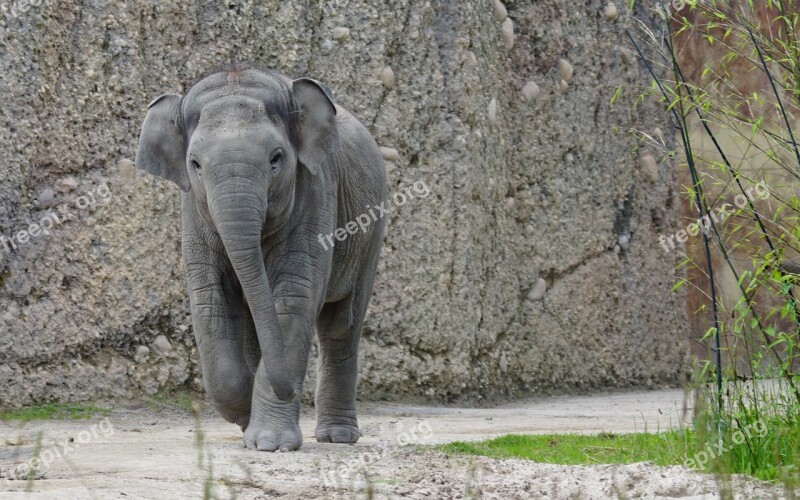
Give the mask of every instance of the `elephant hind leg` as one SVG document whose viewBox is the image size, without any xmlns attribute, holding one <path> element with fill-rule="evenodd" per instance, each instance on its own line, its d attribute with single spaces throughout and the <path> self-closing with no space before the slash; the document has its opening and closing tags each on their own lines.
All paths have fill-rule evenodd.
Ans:
<svg viewBox="0 0 800 500">
<path fill-rule="evenodd" d="M 317 417 L 315 436 L 318 442 L 353 443 L 360 437 L 355 408 L 357 377 L 357 357 L 361 326 L 361 322 L 353 323 L 353 294 L 344 299 L 324 306 L 317 323 L 320 352 L 317 389 L 315 398 Z"/>
<path fill-rule="evenodd" d="M 317 331 L 320 349 L 316 398 L 317 422 L 315 436 L 318 442 L 355 443 L 360 436 L 356 413 L 356 404 L 358 365 L 358 349 L 364 318 L 371 293 L 377 257 L 370 264 L 365 266 L 352 292 L 342 300 L 324 305 L 317 322 Z"/>
</svg>

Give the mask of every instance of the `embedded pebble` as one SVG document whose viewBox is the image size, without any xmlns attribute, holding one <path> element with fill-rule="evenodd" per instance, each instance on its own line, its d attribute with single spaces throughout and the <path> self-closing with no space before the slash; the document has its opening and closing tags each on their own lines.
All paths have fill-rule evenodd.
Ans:
<svg viewBox="0 0 800 500">
<path fill-rule="evenodd" d="M 381 153 L 385 161 L 396 161 L 400 158 L 399 153 L 396 149 L 387 147 L 380 147 Z"/>
<path fill-rule="evenodd" d="M 158 335 L 154 340 L 152 344 L 153 350 L 157 353 L 161 355 L 165 355 L 172 350 L 172 346 L 166 336 L 162 335 Z"/>
<path fill-rule="evenodd" d="M 78 184 L 77 180 L 73 177 L 66 177 L 61 180 L 61 185 L 65 191 L 70 192 L 74 191 L 78 188 Z"/>
<path fill-rule="evenodd" d="M 528 295 L 528 299 L 532 301 L 537 301 L 542 299 L 545 295 L 547 289 L 547 285 L 546 281 L 542 278 L 538 278 L 534 285 L 531 289 Z"/>
<path fill-rule="evenodd" d="M 158 373 L 156 375 L 156 380 L 160 383 L 158 384 L 164 386 L 169 379 L 169 368 L 163 365 L 158 369 Z M 197 414 L 200 412 L 194 412 Z"/>
<path fill-rule="evenodd" d="M 121 176 L 125 178 L 131 178 L 134 176 L 135 168 L 134 164 L 131 160 L 125 159 L 121 159 L 118 163 L 118 169 Z"/>
<path fill-rule="evenodd" d="M 507 10 L 505 6 L 502 1 L 498 0 L 493 0 L 492 2 L 495 19 L 499 22 L 504 21 L 507 17 Z"/>
<path fill-rule="evenodd" d="M 55 198 L 55 194 L 53 190 L 49 188 L 45 188 L 38 196 L 38 204 L 39 208 L 45 208 L 50 207 L 53 203 Z"/>
<path fill-rule="evenodd" d="M 616 6 L 613 2 L 609 2 L 604 9 L 603 14 L 607 19 L 612 20 L 616 20 L 618 16 L 618 11 Z"/>
<path fill-rule="evenodd" d="M 512 49 L 514 45 L 515 40 L 514 27 L 512 20 L 510 18 L 506 18 L 502 25 L 502 35 L 507 49 Z"/>
<path fill-rule="evenodd" d="M 522 88 L 522 93 L 526 101 L 531 101 L 537 98 L 540 94 L 540 88 L 536 83 L 532 81 L 528 81 Z"/>
<path fill-rule="evenodd" d="M 558 60 L 558 67 L 559 73 L 563 81 L 569 82 L 573 75 L 574 71 L 573 67 L 570 62 L 562 58 Z"/>
<path fill-rule="evenodd" d="M 489 104 L 488 109 L 488 117 L 490 121 L 494 123 L 496 121 L 497 111 L 497 103 L 495 98 L 492 98 Z"/>
<path fill-rule="evenodd" d="M 649 180 L 656 183 L 659 179 L 659 173 L 657 163 L 655 159 L 652 155 L 648 154 L 644 154 L 639 157 L 638 160 L 639 167 Z"/>
<path fill-rule="evenodd" d="M 333 30 L 332 34 L 332 38 L 337 41 L 342 41 L 348 39 L 350 36 L 350 29 L 343 27 L 338 27 Z"/>
<path fill-rule="evenodd" d="M 147 360 L 151 350 L 147 347 L 142 345 L 138 347 L 134 356 L 134 361 L 141 363 Z"/>
<path fill-rule="evenodd" d="M 624 234 L 619 236 L 618 241 L 618 245 L 622 250 L 626 251 L 629 249 L 630 245 L 630 235 L 626 234 Z"/>
<path fill-rule="evenodd" d="M 322 41 L 321 46 L 321 50 L 322 54 L 328 54 L 332 51 L 333 47 L 333 43 L 329 38 L 328 40 L 327 38 Z"/>
<path fill-rule="evenodd" d="M 393 71 L 391 67 L 387 66 L 381 71 L 381 80 L 385 88 L 390 89 L 394 88 L 395 82 L 395 76 Z"/>
</svg>

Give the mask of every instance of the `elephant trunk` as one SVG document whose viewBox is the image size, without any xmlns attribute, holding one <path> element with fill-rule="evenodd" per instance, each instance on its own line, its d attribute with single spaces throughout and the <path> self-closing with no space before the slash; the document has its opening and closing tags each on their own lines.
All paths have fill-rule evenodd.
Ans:
<svg viewBox="0 0 800 500">
<path fill-rule="evenodd" d="M 266 216 L 266 202 L 263 195 L 243 178 L 233 178 L 217 185 L 213 193 L 209 193 L 209 208 L 213 220 L 234 270 L 239 280 L 253 318 L 261 351 L 261 361 L 264 365 L 269 382 L 275 394 L 280 400 L 288 402 L 294 399 L 294 390 L 289 380 L 282 334 L 269 280 L 266 271 L 261 246 L 261 232 Z"/>
</svg>

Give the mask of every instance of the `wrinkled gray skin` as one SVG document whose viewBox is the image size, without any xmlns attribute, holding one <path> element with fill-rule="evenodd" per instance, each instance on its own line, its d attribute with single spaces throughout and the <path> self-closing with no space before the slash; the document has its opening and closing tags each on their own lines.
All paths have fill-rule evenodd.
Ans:
<svg viewBox="0 0 800 500">
<path fill-rule="evenodd" d="M 278 73 L 239 65 L 220 69 L 199 81 L 184 95 L 163 95 L 151 103 L 142 128 L 136 159 L 139 168 L 177 183 L 182 190 L 182 248 L 194 328 L 206 390 L 222 417 L 241 426 L 248 449 L 294 451 L 302 445 L 298 406 L 315 326 L 321 350 L 316 398 L 317 420 L 315 436 L 319 442 L 354 443 L 360 437 L 355 410 L 358 343 L 371 291 L 384 229 L 383 218 L 326 249 L 319 240 L 386 199 L 385 171 L 381 152 L 367 130 L 350 113 L 332 102 L 328 88 L 306 77 L 294 81 Z"/>
</svg>

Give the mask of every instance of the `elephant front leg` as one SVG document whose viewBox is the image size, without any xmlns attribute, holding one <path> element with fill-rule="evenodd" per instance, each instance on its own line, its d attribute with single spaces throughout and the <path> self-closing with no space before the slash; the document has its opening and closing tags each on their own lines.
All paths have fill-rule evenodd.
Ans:
<svg viewBox="0 0 800 500">
<path fill-rule="evenodd" d="M 295 399 L 290 402 L 284 402 L 277 398 L 267 378 L 263 359 L 259 364 L 255 379 L 252 399 L 250 425 L 244 435 L 244 443 L 247 448 L 265 451 L 296 451 L 302 444 L 303 437 L 299 426 L 300 402 L 307 365 L 311 339 L 313 334 L 313 307 L 305 300 L 280 300 L 276 292 L 276 307 L 283 336 L 289 378 L 295 391 Z"/>
<path fill-rule="evenodd" d="M 198 349 L 203 381 L 206 392 L 220 415 L 229 422 L 239 425 L 243 431 L 247 429 L 250 418 L 254 376 L 245 358 L 245 338 L 254 335 L 252 321 L 249 320 L 241 293 L 224 286 L 221 281 L 208 275 L 208 267 L 205 267 L 205 276 L 188 269 L 187 280 L 189 284 L 193 326 Z"/>
</svg>

